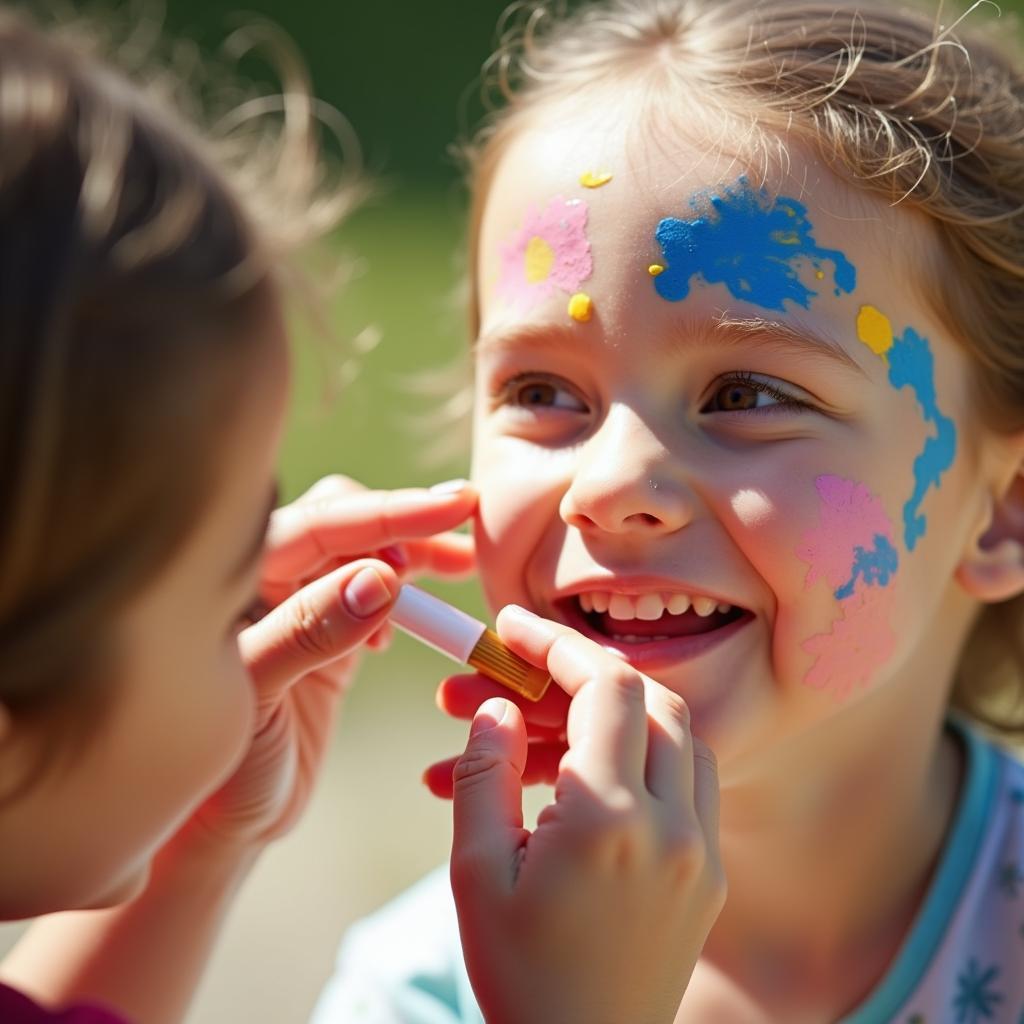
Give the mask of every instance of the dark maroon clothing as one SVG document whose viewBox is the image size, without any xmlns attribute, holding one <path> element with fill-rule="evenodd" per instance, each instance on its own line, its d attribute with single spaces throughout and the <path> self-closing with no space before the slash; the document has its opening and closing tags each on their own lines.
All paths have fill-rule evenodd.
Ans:
<svg viewBox="0 0 1024 1024">
<path fill-rule="evenodd" d="M 129 1024 L 124 1018 L 98 1006 L 81 1004 L 56 1011 L 46 1010 L 27 997 L 13 989 L 0 984 L 0 1024 Z"/>
</svg>

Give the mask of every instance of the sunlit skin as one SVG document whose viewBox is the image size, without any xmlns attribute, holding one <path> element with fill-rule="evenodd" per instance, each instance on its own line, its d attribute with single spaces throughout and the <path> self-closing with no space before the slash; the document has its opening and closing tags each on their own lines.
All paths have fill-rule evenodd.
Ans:
<svg viewBox="0 0 1024 1024">
<path fill-rule="evenodd" d="M 818 245 L 842 252 L 858 271 L 854 290 L 836 295 L 831 265 L 801 267 L 801 281 L 816 293 L 807 309 L 766 310 L 696 278 L 682 302 L 658 296 L 647 267 L 664 259 L 653 234 L 662 218 L 691 216 L 690 196 L 733 185 L 741 174 L 760 184 L 759 163 L 741 152 L 722 152 L 699 131 L 658 138 L 630 106 L 609 103 L 545 112 L 546 129 L 525 130 L 513 139 L 490 186 L 479 238 L 480 332 L 475 347 L 476 383 L 473 476 L 482 496 L 476 535 L 482 578 L 491 605 L 515 603 L 583 630 L 686 698 L 695 731 L 719 756 L 722 786 L 722 842 L 731 894 L 683 1005 L 687 1010 L 739 1004 L 712 964 L 746 979 L 779 1006 L 789 997 L 827 1012 L 852 1004 L 877 979 L 907 927 L 955 801 L 960 769 L 957 746 L 940 729 L 956 654 L 983 596 L 963 582 L 962 563 L 991 517 L 993 496 L 1005 482 L 1004 451 L 984 437 L 970 409 L 968 358 L 930 309 L 914 279 L 913 253 L 932 243 L 925 221 L 851 189 L 800 148 L 790 146 L 791 163 L 768 173 L 766 188 L 806 204 Z M 876 673 L 843 699 L 807 684 L 815 658 L 802 645 L 830 632 L 842 610 L 830 586 L 806 583 L 810 566 L 796 554 L 822 517 L 816 479 L 825 474 L 865 486 L 894 525 L 899 557 L 889 620 L 897 642 Z M 508 301 L 498 288 L 502 249 L 528 214 L 557 195 L 586 202 L 594 272 L 581 286 L 594 301 L 589 322 L 573 322 L 561 291 L 532 305 Z M 922 503 L 928 529 L 911 554 L 902 542 L 901 514 L 914 485 L 912 465 L 930 431 L 911 393 L 891 386 L 884 361 L 857 337 L 857 315 L 864 304 L 884 312 L 898 332 L 909 326 L 930 341 L 938 400 L 961 437 L 954 464 Z M 605 637 L 579 609 L 574 595 L 586 590 L 701 594 L 744 610 L 726 639 L 684 660 L 672 641 L 635 644 Z M 792 350 L 760 319 L 830 339 L 834 356 Z M 591 166 L 613 170 L 614 179 L 596 192 L 579 187 L 579 175 Z"/>
</svg>

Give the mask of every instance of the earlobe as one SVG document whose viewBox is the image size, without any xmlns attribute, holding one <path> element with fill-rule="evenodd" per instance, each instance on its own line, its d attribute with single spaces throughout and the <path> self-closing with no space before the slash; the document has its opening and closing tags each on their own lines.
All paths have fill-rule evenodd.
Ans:
<svg viewBox="0 0 1024 1024">
<path fill-rule="evenodd" d="M 1010 599 L 1024 592 L 1024 465 L 1019 465 L 1015 475 L 1002 496 L 993 500 L 989 523 L 972 542 L 957 568 L 956 578 L 967 593 L 985 603 L 996 603 Z"/>
</svg>

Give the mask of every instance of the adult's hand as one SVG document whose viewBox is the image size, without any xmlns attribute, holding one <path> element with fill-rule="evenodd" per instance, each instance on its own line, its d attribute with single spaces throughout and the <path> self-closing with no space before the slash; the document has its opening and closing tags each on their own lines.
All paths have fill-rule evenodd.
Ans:
<svg viewBox="0 0 1024 1024">
<path fill-rule="evenodd" d="M 253 680 L 255 723 L 251 746 L 231 778 L 200 807 L 190 824 L 231 842 L 262 844 L 287 832 L 305 808 L 320 767 L 340 701 L 352 677 L 359 649 L 368 643 L 379 645 L 387 629 L 386 619 L 404 577 L 415 575 L 462 577 L 473 569 L 472 541 L 468 536 L 449 532 L 473 512 L 478 496 L 464 481 L 421 490 L 371 491 L 342 476 L 323 479 L 296 502 L 276 511 L 271 518 L 261 586 L 264 615 L 239 634 L 238 643 Z"/>
</svg>

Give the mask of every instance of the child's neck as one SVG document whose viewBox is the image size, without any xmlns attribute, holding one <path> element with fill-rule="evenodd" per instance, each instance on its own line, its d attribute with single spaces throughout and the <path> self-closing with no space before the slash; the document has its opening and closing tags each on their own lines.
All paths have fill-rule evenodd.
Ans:
<svg viewBox="0 0 1024 1024">
<path fill-rule="evenodd" d="M 705 948 L 704 965 L 722 973 L 760 1007 L 773 1009 L 772 1019 L 836 1019 L 866 997 L 885 973 L 911 925 L 932 874 L 955 808 L 963 769 L 959 742 L 943 729 L 946 687 L 935 685 L 932 705 L 922 705 L 920 686 L 896 694 L 880 714 L 865 715 L 858 725 L 862 735 L 851 735 L 848 715 L 841 737 L 824 735 L 797 754 L 798 764 L 779 765 L 774 777 L 761 775 L 756 784 L 723 791 L 721 840 L 729 888 L 727 903 Z M 836 757 L 841 743 L 846 755 Z M 863 751 L 859 760 L 849 752 Z"/>
</svg>

